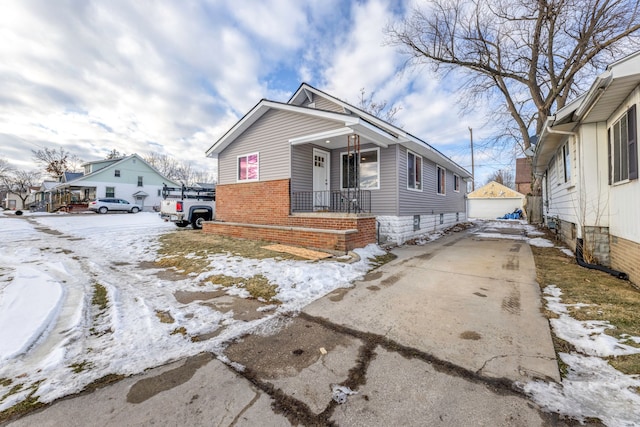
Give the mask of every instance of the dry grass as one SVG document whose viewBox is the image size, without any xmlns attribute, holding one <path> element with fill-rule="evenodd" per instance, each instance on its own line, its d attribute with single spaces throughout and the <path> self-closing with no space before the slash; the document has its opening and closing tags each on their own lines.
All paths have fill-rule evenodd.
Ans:
<svg viewBox="0 0 640 427">
<path fill-rule="evenodd" d="M 252 241 L 190 231 L 178 231 L 163 235 L 160 239 L 161 247 L 159 251 L 160 258 L 155 263 L 160 267 L 174 269 L 182 274 L 188 275 L 194 273 L 198 274 L 206 271 L 209 264 L 208 256 L 218 254 L 230 254 L 255 259 L 274 258 L 286 260 L 305 260 L 305 258 L 286 253 L 277 252 L 262 248 L 268 243 L 261 241 Z M 260 298 L 273 303 L 279 302 L 274 299 L 277 292 L 277 285 L 272 284 L 263 275 L 257 275 L 250 278 L 242 278 L 223 275 L 217 275 L 208 278 L 205 283 L 209 283 L 226 287 L 236 286 L 245 288 L 253 298 Z"/>
<path fill-rule="evenodd" d="M 162 324 L 163 323 L 170 324 L 175 322 L 174 318 L 173 318 L 169 312 L 165 311 L 156 310 L 156 315 Z"/>
<path fill-rule="evenodd" d="M 102 285 L 97 283 L 93 285 L 94 293 L 92 299 L 92 304 L 95 305 L 102 311 L 106 309 L 108 302 L 108 296 L 106 288 Z"/>
<path fill-rule="evenodd" d="M 561 299 L 564 304 L 588 304 L 587 308 L 568 307 L 569 311 L 572 317 L 578 320 L 600 320 L 609 322 L 616 328 L 607 330 L 606 333 L 617 338 L 625 334 L 640 336 L 640 292 L 632 286 L 629 282 L 618 279 L 604 272 L 580 267 L 573 258 L 567 256 L 556 248 L 546 248 L 532 247 L 536 265 L 538 283 L 543 288 L 549 285 L 554 285 L 561 289 L 562 293 Z M 627 374 L 640 374 L 640 355 L 612 357 L 609 362 L 612 366 Z M 556 337 L 554 343 L 559 353 L 572 349 Z M 558 317 L 553 313 L 546 311 L 547 317 Z M 628 345 L 634 345 L 631 341 Z"/>
</svg>

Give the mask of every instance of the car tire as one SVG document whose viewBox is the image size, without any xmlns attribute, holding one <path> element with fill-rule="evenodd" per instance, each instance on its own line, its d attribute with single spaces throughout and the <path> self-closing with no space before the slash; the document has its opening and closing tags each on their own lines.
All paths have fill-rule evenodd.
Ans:
<svg viewBox="0 0 640 427">
<path fill-rule="evenodd" d="M 106 214 L 108 212 L 108 208 L 103 206 L 98 209 L 98 213 L 102 214 Z"/>
<path fill-rule="evenodd" d="M 201 216 L 196 216 L 192 221 L 192 228 L 197 230 L 202 229 L 205 218 Z"/>
<path fill-rule="evenodd" d="M 133 207 L 130 212 L 133 213 L 137 213 L 141 210 L 137 207 Z"/>
<path fill-rule="evenodd" d="M 177 227 L 183 228 L 190 224 L 189 223 L 188 221 L 179 221 L 175 223 Z"/>
</svg>

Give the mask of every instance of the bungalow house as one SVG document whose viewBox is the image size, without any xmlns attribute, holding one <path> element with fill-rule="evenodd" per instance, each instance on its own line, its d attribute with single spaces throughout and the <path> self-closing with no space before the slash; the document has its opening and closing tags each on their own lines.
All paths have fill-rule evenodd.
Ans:
<svg viewBox="0 0 640 427">
<path fill-rule="evenodd" d="M 61 178 L 61 182 L 51 190 L 52 196 L 52 205 L 50 210 L 57 210 L 60 206 L 77 205 L 84 208 L 88 202 L 97 198 L 112 197 L 124 199 L 141 206 L 143 211 L 150 211 L 159 206 L 162 199 L 162 192 L 163 184 L 177 187 L 181 185 L 166 178 L 137 154 L 134 154 L 116 159 L 107 159 L 84 163 L 84 172 L 77 174 L 66 174 Z"/>
<path fill-rule="evenodd" d="M 204 225 L 204 231 L 249 238 L 258 238 L 285 243 L 340 250 L 348 250 L 378 241 L 400 243 L 466 220 L 465 199 L 466 183 L 471 177 L 467 171 L 430 145 L 403 130 L 311 86 L 303 83 L 286 104 L 263 99 L 207 150 L 207 156 L 218 160 L 218 181 L 216 197 L 216 220 Z"/>
<path fill-rule="evenodd" d="M 608 66 L 605 72 L 597 77 L 587 92 L 548 118 L 539 139 L 533 159 L 533 173 L 542 179 L 543 213 L 546 222 L 566 243 L 575 248 L 577 239 L 583 239 L 585 256 L 589 260 L 628 274 L 631 281 L 640 285 L 640 228 L 637 223 L 640 210 L 640 183 L 638 179 L 637 109 L 640 102 L 640 51 Z"/>
</svg>

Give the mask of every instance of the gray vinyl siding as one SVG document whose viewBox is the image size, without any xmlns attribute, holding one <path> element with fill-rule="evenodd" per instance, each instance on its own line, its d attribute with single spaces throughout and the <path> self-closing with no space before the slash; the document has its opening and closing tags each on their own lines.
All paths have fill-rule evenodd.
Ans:
<svg viewBox="0 0 640 427">
<path fill-rule="evenodd" d="M 337 112 L 344 113 L 344 109 L 337 104 L 327 99 L 320 96 L 315 96 L 314 98 L 315 108 L 318 109 Z"/>
<path fill-rule="evenodd" d="M 327 152 L 331 151 L 319 145 L 304 144 L 302 145 L 292 146 L 292 168 L 291 191 L 294 192 L 300 192 L 313 191 L 313 149 L 317 148 Z M 330 158 L 330 167 L 333 167 L 333 163 Z"/>
<path fill-rule="evenodd" d="M 400 207 L 399 212 L 399 216 L 463 212 L 465 211 L 465 185 L 460 177 L 460 192 L 454 192 L 454 182 L 453 172 L 445 168 L 445 196 L 437 194 L 437 163 L 423 157 L 423 186 L 422 191 L 415 191 L 407 189 L 407 149 L 403 146 L 399 146 L 399 152 L 398 173 L 399 179 L 398 185 L 399 203 Z"/>
<path fill-rule="evenodd" d="M 371 190 L 371 210 L 374 215 L 397 215 L 396 167 L 397 161 L 397 149 L 394 144 L 388 148 L 379 148 L 379 152 L 380 189 L 376 190 Z M 331 190 L 341 190 L 341 153 L 347 152 L 346 148 L 331 150 Z M 362 150 L 374 148 L 378 148 L 375 144 L 366 144 L 361 147 Z"/>
<path fill-rule="evenodd" d="M 257 152 L 259 153 L 259 181 L 286 179 L 291 177 L 291 147 L 289 139 L 339 128 L 345 124 L 289 112 L 272 110 L 266 113 L 224 150 L 219 155 L 219 184 L 231 184 L 237 182 L 237 157 Z"/>
</svg>

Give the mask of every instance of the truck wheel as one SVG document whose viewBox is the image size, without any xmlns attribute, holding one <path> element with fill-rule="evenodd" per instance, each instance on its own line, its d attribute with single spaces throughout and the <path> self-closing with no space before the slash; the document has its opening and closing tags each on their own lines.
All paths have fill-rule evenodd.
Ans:
<svg viewBox="0 0 640 427">
<path fill-rule="evenodd" d="M 179 221 L 175 223 L 177 227 L 183 228 L 190 224 L 189 223 L 188 221 Z"/>
<path fill-rule="evenodd" d="M 192 227 L 197 230 L 202 229 L 205 218 L 201 216 L 197 216 L 193 218 L 192 223 Z"/>
</svg>

